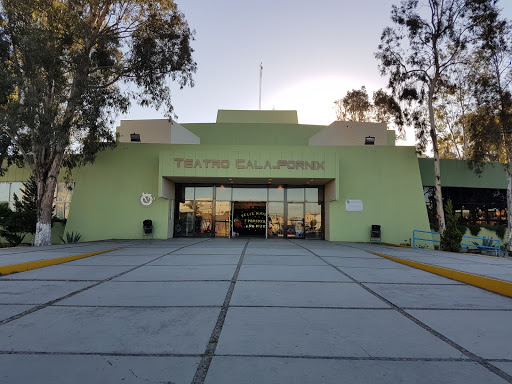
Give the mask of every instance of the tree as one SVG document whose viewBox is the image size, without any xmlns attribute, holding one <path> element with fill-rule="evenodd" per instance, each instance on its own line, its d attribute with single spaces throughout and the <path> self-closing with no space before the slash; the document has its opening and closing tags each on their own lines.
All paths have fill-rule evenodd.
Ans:
<svg viewBox="0 0 512 384">
<path fill-rule="evenodd" d="M 473 161 L 472 165 L 478 173 L 483 161 L 499 161 L 504 165 L 507 177 L 507 213 L 509 236 L 509 251 L 512 251 L 512 172 L 511 168 L 512 152 L 512 26 L 507 20 L 499 18 L 499 11 L 498 7 L 492 7 L 489 12 L 489 17 L 479 19 L 478 29 L 479 45 L 473 57 L 475 61 L 475 68 L 479 69 L 473 76 L 474 94 L 477 101 L 477 107 L 469 116 L 469 132 L 471 139 L 470 157 Z"/>
<path fill-rule="evenodd" d="M 16 246 L 21 244 L 26 234 L 23 230 L 23 227 L 17 219 L 16 213 L 10 209 L 8 203 L 0 203 L 0 237 L 2 237 L 8 242 L 10 246 Z"/>
<path fill-rule="evenodd" d="M 472 93 L 473 70 L 469 62 L 468 64 L 455 67 L 451 76 L 451 84 L 443 84 L 440 89 L 434 105 L 434 109 L 438 130 L 438 145 L 440 158 L 465 160 L 469 158 L 469 154 L 468 115 L 476 103 Z"/>
<path fill-rule="evenodd" d="M 459 230 L 457 226 L 457 219 L 453 212 L 453 208 L 452 201 L 449 199 L 445 207 L 446 217 L 446 228 L 441 238 L 440 246 L 442 250 L 446 251 L 455 252 L 459 252 L 461 248 L 462 234 Z"/>
<path fill-rule="evenodd" d="M 425 7 L 416 0 L 403 0 L 399 6 L 393 5 L 390 18 L 395 26 L 384 28 L 376 57 L 380 62 L 381 75 L 389 75 L 388 86 L 399 100 L 405 100 L 419 108 L 410 114 L 420 142 L 424 142 L 428 134 L 433 147 L 437 212 L 440 233 L 446 228 L 442 201 L 441 184 L 440 159 L 438 143 L 438 130 L 434 108 L 434 102 L 442 85 L 450 83 L 450 69 L 464 61 L 467 48 L 473 37 L 473 30 L 476 14 L 485 12 L 484 7 L 468 6 L 473 2 L 468 0 L 429 0 Z M 492 0 L 478 0 L 479 4 L 492 2 Z"/>
<path fill-rule="evenodd" d="M 392 126 L 402 133 L 405 120 L 401 106 L 392 95 L 387 94 L 384 90 L 380 89 L 373 93 L 373 101 L 370 101 L 365 85 L 359 90 L 349 90 L 344 98 L 334 101 L 337 120 L 365 122 L 369 122 L 386 123 Z"/>
<path fill-rule="evenodd" d="M 63 166 L 69 169 L 94 161 L 97 152 L 115 146 L 115 137 L 111 129 L 116 113 L 126 112 L 132 99 L 142 106 L 164 107 L 167 116 L 171 118 L 172 110 L 169 78 L 178 82 L 180 86 L 193 85 L 192 76 L 196 69 L 190 44 L 193 36 L 184 17 L 173 0 L 148 1 L 144 0 L 0 0 L 0 173 L 13 163 L 30 167 L 37 185 L 37 219 L 35 245 L 50 245 L 52 208 L 57 179 Z"/>
<path fill-rule="evenodd" d="M 368 121 L 372 107 L 365 85 L 359 90 L 354 90 L 348 91 L 345 97 L 334 102 L 337 120 L 363 122 Z"/>
<path fill-rule="evenodd" d="M 35 232 L 37 221 L 37 211 L 36 207 L 37 199 L 37 185 L 33 176 L 31 176 L 25 183 L 24 181 L 21 191 L 23 194 L 21 199 L 14 193 L 14 208 L 16 219 L 20 226 L 22 232 L 34 234 Z"/>
</svg>

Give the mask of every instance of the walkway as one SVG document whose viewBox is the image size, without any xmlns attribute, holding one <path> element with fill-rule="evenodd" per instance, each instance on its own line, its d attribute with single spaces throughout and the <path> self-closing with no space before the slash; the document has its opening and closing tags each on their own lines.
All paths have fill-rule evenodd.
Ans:
<svg viewBox="0 0 512 384">
<path fill-rule="evenodd" d="M 512 383 L 512 299 L 391 261 L 367 251 L 398 252 L 402 257 L 433 258 L 441 255 L 416 255 L 414 250 L 359 244 L 338 244 L 321 241 L 214 239 L 175 239 L 166 241 L 144 241 L 84 244 L 84 247 L 118 247 L 114 251 L 66 263 L 0 277 L 0 383 L 118 383 L 315 383 Z M 510 278 L 509 266 L 503 264 L 502 279 Z M 459 259 L 458 264 L 472 264 Z"/>
</svg>

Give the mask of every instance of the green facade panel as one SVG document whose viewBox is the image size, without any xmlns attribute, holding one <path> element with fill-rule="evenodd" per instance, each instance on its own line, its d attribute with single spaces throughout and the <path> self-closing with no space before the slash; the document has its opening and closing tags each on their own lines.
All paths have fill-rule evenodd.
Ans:
<svg viewBox="0 0 512 384">
<path fill-rule="evenodd" d="M 330 241 L 345 241 L 368 242 L 371 224 L 381 225 L 383 241 L 398 244 L 411 237 L 413 229 L 422 230 L 429 230 L 429 226 L 415 149 L 411 147 L 346 147 L 339 150 L 338 154 L 339 162 L 339 201 L 329 203 Z M 346 201 L 352 199 L 362 200 L 364 210 L 360 212 L 351 212 L 346 210 Z"/>
<path fill-rule="evenodd" d="M 441 179 L 442 187 L 489 188 L 506 189 L 506 171 L 503 165 L 499 163 L 485 163 L 481 174 L 478 174 L 469 167 L 467 161 L 461 160 L 454 160 L 440 159 Z M 434 160 L 430 158 L 419 158 L 418 160 L 420 167 L 422 182 L 423 186 L 434 186 Z"/>
</svg>

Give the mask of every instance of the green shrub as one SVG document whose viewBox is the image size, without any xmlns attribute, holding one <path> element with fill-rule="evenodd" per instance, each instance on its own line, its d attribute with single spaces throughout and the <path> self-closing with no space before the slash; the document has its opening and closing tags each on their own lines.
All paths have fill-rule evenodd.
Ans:
<svg viewBox="0 0 512 384">
<path fill-rule="evenodd" d="M 479 232 L 480 232 L 481 226 L 477 224 L 468 224 L 467 226 L 470 231 L 471 235 L 474 236 L 478 236 Z"/>
<path fill-rule="evenodd" d="M 441 238 L 441 249 L 445 251 L 459 252 L 461 247 L 462 234 L 457 227 L 457 220 L 453 212 L 453 208 L 451 200 L 448 200 L 445 206 L 445 212 L 446 228 Z"/>
<path fill-rule="evenodd" d="M 507 226 L 505 225 L 496 225 L 482 224 L 481 227 L 482 227 L 496 233 L 497 237 L 501 238 L 503 240 L 505 235 L 506 229 L 507 231 Z"/>
<path fill-rule="evenodd" d="M 505 235 L 506 229 L 507 231 L 507 226 L 505 225 L 500 225 L 496 226 L 496 231 L 495 229 L 496 234 L 499 238 L 503 240 Z"/>
<path fill-rule="evenodd" d="M 461 233 L 463 235 L 465 234 L 468 227 L 464 224 L 459 224 L 458 223 L 457 228 Z"/>
<path fill-rule="evenodd" d="M 12 211 L 7 203 L 0 203 L 0 237 L 3 237 L 9 244 L 9 246 L 16 246 L 22 243 L 25 236 L 23 232 L 23 227 L 15 211 Z"/>
</svg>

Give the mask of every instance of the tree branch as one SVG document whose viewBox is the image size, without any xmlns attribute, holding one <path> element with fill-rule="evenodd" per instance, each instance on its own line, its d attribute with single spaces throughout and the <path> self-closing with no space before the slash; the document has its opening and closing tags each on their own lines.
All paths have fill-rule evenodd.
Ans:
<svg viewBox="0 0 512 384">
<path fill-rule="evenodd" d="M 9 132 L 4 126 L 0 126 L 0 128 L 4 133 L 8 135 L 11 140 L 18 148 L 22 154 L 23 157 L 26 163 L 28 164 L 32 171 L 34 171 L 34 166 L 33 159 L 27 154 L 25 150 L 16 138 L 16 137 Z"/>
</svg>

